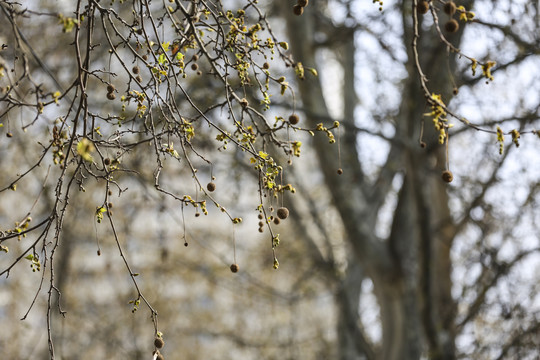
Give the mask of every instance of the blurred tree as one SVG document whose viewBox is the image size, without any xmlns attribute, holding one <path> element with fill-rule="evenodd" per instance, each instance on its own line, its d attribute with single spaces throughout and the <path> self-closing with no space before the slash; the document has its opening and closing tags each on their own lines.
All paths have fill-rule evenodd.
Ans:
<svg viewBox="0 0 540 360">
<path fill-rule="evenodd" d="M 164 2 L 80 1 L 67 4 L 45 1 L 19 4 L 1 0 L 2 31 L 0 121 L 7 137 L 0 145 L 2 214 L 0 273 L 7 276 L 0 315 L 12 324 L 20 313 L 35 326 L 2 333 L 0 345 L 8 356 L 25 359 L 38 354 L 78 358 L 112 357 L 146 359 L 159 350 L 168 358 L 317 358 L 376 359 L 535 358 L 539 344 L 538 276 L 532 270 L 540 245 L 535 233 L 538 171 L 528 166 L 535 159 L 534 136 L 539 113 L 538 2 L 504 1 L 398 1 L 374 4 L 355 1 L 301 1 L 260 6 L 255 2 L 175 1 Z M 265 270 L 269 251 L 276 273 Z M 278 262 L 276 248 L 283 241 L 285 245 Z M 261 241 L 251 242 L 258 224 Z M 24 264 L 41 276 L 29 277 Z M 33 306 L 46 309 L 43 320 Z M 39 336 L 47 331 L 47 345 Z"/>
</svg>

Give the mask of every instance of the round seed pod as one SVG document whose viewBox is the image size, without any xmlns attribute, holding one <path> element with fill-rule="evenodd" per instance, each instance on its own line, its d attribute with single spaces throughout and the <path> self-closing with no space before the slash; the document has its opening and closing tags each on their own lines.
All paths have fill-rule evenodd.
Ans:
<svg viewBox="0 0 540 360">
<path fill-rule="evenodd" d="M 421 14 L 425 14 L 428 12 L 429 8 L 429 3 L 426 1 L 421 1 L 417 3 L 417 12 Z"/>
<path fill-rule="evenodd" d="M 289 116 L 289 122 L 291 125 L 295 125 L 299 123 L 299 119 L 300 120 L 298 115 L 297 114 L 293 114 Z"/>
<path fill-rule="evenodd" d="M 445 25 L 445 30 L 450 33 L 454 33 L 458 31 L 459 27 L 459 23 L 454 19 L 450 19 Z"/>
<path fill-rule="evenodd" d="M 289 215 L 289 210 L 285 207 L 280 207 L 277 211 L 277 217 L 283 220 L 287 218 Z"/>
<path fill-rule="evenodd" d="M 142 54 L 142 58 L 145 62 L 146 61 L 148 60 L 148 57 L 145 53 L 143 56 Z"/>
<path fill-rule="evenodd" d="M 338 168 L 337 170 L 337 174 L 340 175 L 344 174 L 343 173 L 343 172 L 342 168 Z"/>
<path fill-rule="evenodd" d="M 140 73 L 140 69 L 139 66 L 135 66 L 132 68 L 132 72 L 135 74 L 139 74 Z"/>
<path fill-rule="evenodd" d="M 263 65 L 263 69 L 269 69 L 270 65 L 268 62 L 265 62 Z"/>
<path fill-rule="evenodd" d="M 8 138 L 12 138 L 13 136 L 14 135 L 10 132 L 6 133 L 6 135 Z"/>
<path fill-rule="evenodd" d="M 154 351 L 153 355 L 156 355 L 157 354 L 156 360 L 164 360 L 164 359 L 163 355 L 158 351 L 160 350 L 155 350 L 157 351 Z"/>
<path fill-rule="evenodd" d="M 216 184 L 212 182 L 211 182 L 207 184 L 207 190 L 211 192 L 215 191 L 216 187 Z"/>
<path fill-rule="evenodd" d="M 108 166 L 109 164 L 110 166 L 111 162 L 110 158 L 105 158 L 104 160 L 104 164 Z"/>
<path fill-rule="evenodd" d="M 239 265 L 235 263 L 231 265 L 230 268 L 231 272 L 236 273 L 239 271 Z"/>
<path fill-rule="evenodd" d="M 303 14 L 304 8 L 298 4 L 293 6 L 293 13 L 298 16 L 301 16 Z"/>
<path fill-rule="evenodd" d="M 137 75 L 135 79 L 136 79 L 137 82 L 142 83 L 142 77 L 139 75 Z"/>
<path fill-rule="evenodd" d="M 199 59 L 199 55 L 198 54 L 194 54 L 192 57 L 193 62 L 194 61 L 197 61 Z"/>
<path fill-rule="evenodd" d="M 262 220 L 264 217 L 262 213 L 259 213 L 258 215 L 258 219 Z"/>
<path fill-rule="evenodd" d="M 280 220 L 277 216 L 275 219 L 274 217 L 274 224 L 279 225 L 280 224 Z"/>
<path fill-rule="evenodd" d="M 445 3 L 443 9 L 445 13 L 451 16 L 452 15 L 456 12 L 456 6 L 454 2 L 452 1 L 447 1 L 449 2 Z"/>
<path fill-rule="evenodd" d="M 112 84 L 108 84 L 107 87 L 107 92 L 110 93 L 114 92 L 115 90 L 115 86 Z"/>
<path fill-rule="evenodd" d="M 160 337 L 156 337 L 154 341 L 154 344 L 156 348 L 161 349 L 164 345 L 164 340 Z"/>
<path fill-rule="evenodd" d="M 113 93 L 108 93 L 107 95 L 107 99 L 112 100 L 114 100 L 116 97 L 117 96 Z"/>
<path fill-rule="evenodd" d="M 453 181 L 453 175 L 451 171 L 447 170 L 445 170 L 444 172 L 443 170 L 442 177 L 443 181 L 446 181 L 444 182 L 449 183 Z"/>
<path fill-rule="evenodd" d="M 191 65 L 191 69 L 194 71 L 198 70 L 199 67 L 197 63 L 192 63 Z"/>
<path fill-rule="evenodd" d="M 306 7 L 308 4 L 309 0 L 297 0 L 297 5 L 298 5 L 302 7 Z"/>
</svg>

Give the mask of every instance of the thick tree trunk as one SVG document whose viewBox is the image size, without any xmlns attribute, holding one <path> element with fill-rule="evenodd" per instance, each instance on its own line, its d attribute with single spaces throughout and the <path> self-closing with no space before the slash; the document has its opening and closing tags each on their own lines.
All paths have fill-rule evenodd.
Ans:
<svg viewBox="0 0 540 360">
<path fill-rule="evenodd" d="M 403 2 L 404 39 L 410 59 L 406 65 L 409 75 L 404 87 L 400 111 L 397 117 L 396 134 L 387 162 L 398 162 L 403 173 L 403 184 L 400 191 L 389 238 L 382 242 L 374 236 L 377 212 L 396 173 L 397 166 L 387 166 L 381 173 L 379 181 L 374 185 L 365 181 L 358 159 L 356 136 L 353 130 L 356 99 L 354 92 L 354 31 L 341 28 L 332 47 L 340 46 L 341 62 L 346 76 L 343 86 L 345 135 L 342 144 L 343 162 L 348 171 L 338 178 L 335 168 L 326 164 L 335 164 L 334 155 L 327 151 L 327 140 L 321 136 L 315 137 L 313 141 L 327 185 L 332 194 L 335 205 L 342 218 L 357 264 L 350 267 L 346 280 L 338 292 L 337 300 L 340 311 L 338 329 L 342 359 L 355 359 L 374 358 L 388 360 L 415 360 L 425 356 L 431 359 L 455 359 L 455 305 L 451 295 L 451 273 L 450 250 L 452 242 L 452 226 L 445 183 L 439 177 L 445 167 L 444 148 L 436 144 L 437 136 L 426 120 L 425 139 L 433 139 L 426 150 L 417 145 L 423 115 L 426 111 L 426 102 L 421 89 L 410 48 L 413 32 L 410 17 L 413 5 L 411 0 Z M 374 290 L 381 310 L 382 340 L 381 347 L 373 352 L 359 331 L 357 310 L 361 277 L 368 277 L 374 282 Z M 430 86 L 449 100 L 452 89 L 448 71 L 439 71 L 448 63 L 448 55 L 435 32 L 421 35 L 419 43 L 422 64 L 430 80 Z M 283 5 L 284 16 L 287 20 L 291 45 L 295 61 L 301 61 L 305 66 L 316 67 L 315 54 L 316 47 L 311 36 L 305 34 L 315 34 L 314 10 L 308 5 L 302 17 L 294 17 L 289 6 Z M 309 126 L 332 120 L 328 112 L 319 79 L 309 77 L 299 82 L 300 96 Z M 457 44 L 460 33 L 453 37 Z M 364 273 L 358 276 L 359 265 Z"/>
</svg>

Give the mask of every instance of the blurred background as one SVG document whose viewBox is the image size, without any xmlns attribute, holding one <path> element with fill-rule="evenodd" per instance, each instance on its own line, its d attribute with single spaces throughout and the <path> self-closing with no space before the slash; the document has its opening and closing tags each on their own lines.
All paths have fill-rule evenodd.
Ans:
<svg viewBox="0 0 540 360">
<path fill-rule="evenodd" d="M 156 330 L 162 332 L 165 345 L 160 351 L 168 359 L 537 359 L 540 355 L 540 277 L 538 132 L 540 101 L 540 6 L 538 1 L 456 1 L 459 10 L 447 11 L 446 1 L 430 1 L 425 15 L 420 1 L 343 1 L 273 2 L 224 1 L 220 6 L 200 1 L 147 2 L 143 1 L 44 1 L 0 2 L 0 44 L 7 44 L 0 57 L 0 218 L 1 244 L 10 250 L 0 254 L 0 354 L 9 359 L 50 358 L 47 329 L 51 329 L 57 359 L 151 359 Z M 319 73 L 295 76 L 296 65 L 260 54 L 250 60 L 269 63 L 271 74 L 286 75 L 292 91 L 275 92 L 265 116 L 272 125 L 275 117 L 299 114 L 299 128 L 315 129 L 320 122 L 329 128 L 338 120 L 334 145 L 323 131 L 312 135 L 292 127 L 280 136 L 303 142 L 300 159 L 270 146 L 268 152 L 285 167 L 279 184 L 292 184 L 296 192 L 262 199 L 258 175 L 244 152 L 216 141 L 216 131 L 202 121 L 193 121 L 196 136 L 187 150 L 175 143 L 181 158 L 161 157 L 160 184 L 171 196 L 154 188 L 157 166 L 153 143 L 144 137 L 146 124 L 137 123 L 134 103 L 123 109 L 122 93 L 135 81 L 124 69 L 133 67 L 134 57 L 114 32 L 123 33 L 142 10 L 149 35 L 154 18 L 157 38 L 172 36 L 168 8 L 182 7 L 200 10 L 219 8 L 246 11 L 246 25 L 267 19 L 273 34 L 290 45 L 284 55 Z M 81 101 L 74 89 L 38 116 L 35 105 L 38 88 L 46 92 L 70 88 L 77 77 L 78 59 L 69 18 L 86 7 L 94 9 L 95 26 L 87 100 L 90 116 L 110 143 L 101 145 L 96 163 L 107 157 L 122 159 L 113 182 L 106 182 L 98 164 L 74 176 L 67 211 L 62 212 L 57 184 L 63 170 L 45 150 L 59 117 L 73 118 L 70 100 Z M 189 114 L 197 104 L 215 124 L 227 129 L 232 121 L 222 101 L 228 97 L 207 56 L 193 61 L 198 46 L 186 50 L 186 77 L 178 80 L 189 95 L 175 94 L 179 108 Z M 429 91 L 437 94 L 458 119 L 448 116 L 448 135 L 441 146 L 415 63 L 417 54 Z M 276 251 L 280 269 L 273 270 L 272 238 L 266 225 L 258 232 L 260 201 L 271 216 L 280 205 L 289 208 L 290 217 L 270 226 L 281 242 Z M 64 218 L 57 247 L 54 221 L 44 240 L 40 229 L 21 238 L 9 237 L 9 229 L 22 228 L 31 212 L 31 227 L 47 220 L 53 209 Z M 258 84 L 235 88 L 256 111 L 264 112 Z M 119 250 L 127 260 L 143 296 L 158 314 L 156 324 L 143 300 L 133 312 L 138 293 Z M 179 201 L 184 195 L 207 200 L 208 215 Z M 115 238 L 108 216 L 98 224 L 95 213 L 105 200 L 114 220 Z M 226 215 L 200 189 L 212 181 L 217 186 L 211 197 L 228 210 Z M 41 259 L 41 269 L 25 255 L 33 243 Z M 105 89 L 109 81 L 115 84 L 118 98 L 111 102 Z M 481 66 L 495 60 L 491 81 Z M 152 70 L 142 67 L 140 84 L 149 81 Z M 198 25 L 206 31 L 212 26 L 212 16 Z M 447 24 L 453 17 L 460 26 L 449 33 Z M 443 182 L 442 172 L 451 170 L 453 182 Z M 132 120 L 123 124 L 113 116 L 121 113 Z M 31 168 L 31 173 L 18 181 L 14 192 L 12 182 Z M 118 58 L 112 55 L 110 41 L 117 44 Z M 232 263 L 239 264 L 239 273 L 229 271 Z M 244 220 L 234 225 L 227 214 Z M 54 280 L 49 270 L 53 250 Z M 416 55 L 411 46 L 418 31 Z M 498 140 L 497 127 L 504 133 L 504 141 Z M 180 10 L 171 17 L 186 18 Z M 125 34 L 135 48 L 139 43 Z"/>
</svg>

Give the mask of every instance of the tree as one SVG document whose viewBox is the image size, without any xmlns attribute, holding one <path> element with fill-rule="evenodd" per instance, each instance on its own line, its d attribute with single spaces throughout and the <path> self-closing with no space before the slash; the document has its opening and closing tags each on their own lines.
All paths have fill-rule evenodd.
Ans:
<svg viewBox="0 0 540 360">
<path fill-rule="evenodd" d="M 45 286 L 49 357 L 55 357 L 53 313 L 63 311 L 61 294 L 68 293 L 70 262 L 90 263 L 88 249 L 76 244 L 75 238 L 91 239 L 66 228 L 71 212 L 93 207 L 97 253 L 101 256 L 101 237 L 112 237 L 131 281 L 131 311 L 149 310 L 153 324 L 152 337 L 162 338 L 156 303 L 166 308 L 166 289 L 144 281 L 154 301 L 145 292 L 130 258 L 156 249 L 146 241 L 126 241 L 129 236 L 144 238 L 156 231 L 162 239 L 172 226 L 166 209 L 181 214 L 182 241 L 188 246 L 196 233 L 213 234 L 186 221 L 184 212 L 212 213 L 211 202 L 226 215 L 232 244 L 231 271 L 238 271 L 235 237 L 247 207 L 240 205 L 251 188 L 247 208 L 259 215 L 274 269 L 279 267 L 276 249 L 284 237 L 276 232 L 275 218 L 286 218 L 289 212 L 278 208 L 287 203 L 302 244 L 287 245 L 280 254 L 297 253 L 298 267 L 308 274 L 315 266 L 325 280 L 313 280 L 308 275 L 285 281 L 291 290 L 305 281 L 320 292 L 328 280 L 337 310 L 338 351 L 321 349 L 318 357 L 385 359 L 453 359 L 464 355 L 479 358 L 534 357 L 538 343 L 538 313 L 534 281 L 520 284 L 522 264 L 540 249 L 536 238 L 516 241 L 533 233 L 537 187 L 534 175 L 518 183 L 523 195 L 513 200 L 490 194 L 503 188 L 506 164 L 523 165 L 538 114 L 537 98 L 526 94 L 508 99 L 498 81 L 510 83 L 515 75 L 537 65 L 538 47 L 535 38 L 537 5 L 529 4 L 500 20 L 496 14 L 514 2 L 424 2 L 415 0 L 368 6 L 353 1 L 276 4 L 267 10 L 253 2 L 232 3 L 177 1 L 168 3 L 79 1 L 67 12 L 45 2 L 39 10 L 2 1 L 2 15 L 11 25 L 1 56 L 4 78 L 1 116 L 8 138 L 3 149 L 3 162 L 10 165 L 10 173 L 1 180 L 2 202 L 29 204 L 30 211 L 10 216 L 11 228 L 2 233 L 2 274 L 10 275 L 25 260 L 42 275 L 35 300 Z M 34 33 L 52 20 L 57 23 L 58 42 L 37 41 Z M 278 343 L 291 349 L 301 340 L 293 331 L 281 339 L 279 315 L 272 314 Z M 366 324 L 357 306 L 365 310 L 371 284 L 376 303 L 366 306 L 372 313 L 378 307 L 379 325 Z M 228 199 L 217 190 L 234 184 L 233 172 L 253 174 L 252 180 L 239 179 L 239 191 Z M 225 336 L 249 347 L 249 335 L 200 328 L 209 336 Z M 170 280 L 171 268 L 135 260 L 142 276 L 154 267 Z M 200 269 L 193 251 L 174 268 Z M 508 102 L 503 111 L 481 106 L 487 97 Z M 293 166 L 287 166 L 306 146 L 316 155 Z M 369 98 L 358 104 L 358 87 L 376 85 Z M 298 308 L 293 296 L 280 295 L 279 286 L 266 289 Z M 477 40 L 475 34 L 500 34 L 502 39 Z M 482 116 L 468 113 L 467 104 L 472 98 L 481 102 L 473 108 Z M 495 324 L 503 330 L 490 336 L 483 324 Z M 130 217 L 152 218 L 151 225 L 130 222 Z M 280 17 L 287 25 L 283 32 L 273 25 Z M 309 176 L 320 170 L 322 183 L 318 184 Z M 146 356 L 135 346 L 129 358 Z M 341 83 L 326 76 L 343 72 Z M 518 152 L 521 134 L 530 134 Z M 160 258 L 165 259 L 170 249 L 163 245 Z M 509 203 L 530 215 L 510 211 Z M 515 146 L 504 148 L 507 135 Z M 360 40 L 368 40 L 376 45 L 362 46 Z M 535 74 L 528 76 L 533 92 Z M 370 164 L 375 153 L 385 153 Z M 484 45 L 483 52 L 469 46 Z M 476 150 L 468 157 L 466 146 Z M 150 206 L 149 198 L 161 203 Z M 336 247 L 336 237 L 345 240 Z M 381 337 L 372 335 L 380 327 Z"/>
</svg>

